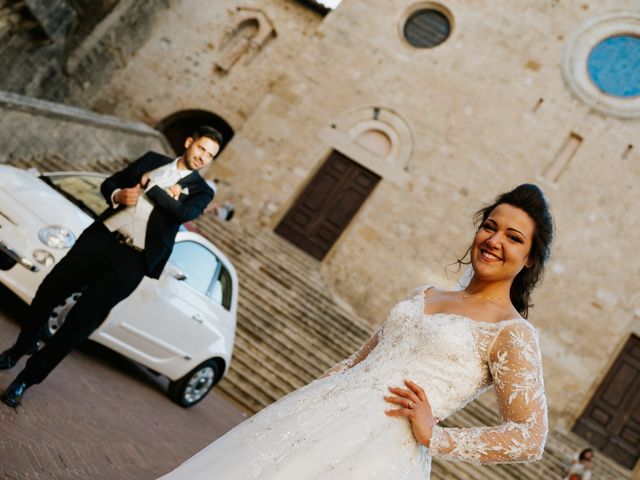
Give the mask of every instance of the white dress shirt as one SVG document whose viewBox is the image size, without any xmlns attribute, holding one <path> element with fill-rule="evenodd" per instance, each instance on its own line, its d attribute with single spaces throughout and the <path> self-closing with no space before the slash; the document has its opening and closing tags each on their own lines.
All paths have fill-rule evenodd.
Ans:
<svg viewBox="0 0 640 480">
<path fill-rule="evenodd" d="M 146 230 L 149 217 L 154 206 L 145 195 L 141 195 L 138 199 L 136 206 L 128 206 L 110 217 L 104 221 L 105 226 L 112 232 L 117 230 L 124 235 L 130 237 L 133 241 L 133 245 L 138 248 L 144 249 L 146 236 Z M 179 157 L 171 163 L 162 166 L 147 173 L 149 180 L 145 192 L 156 186 L 166 189 L 176 184 L 181 179 L 192 173 L 192 170 L 177 168 Z M 111 197 L 113 208 L 120 206 L 114 202 L 115 194 L 121 189 L 117 189 L 113 192 Z M 189 193 L 183 189 L 182 193 Z"/>
</svg>

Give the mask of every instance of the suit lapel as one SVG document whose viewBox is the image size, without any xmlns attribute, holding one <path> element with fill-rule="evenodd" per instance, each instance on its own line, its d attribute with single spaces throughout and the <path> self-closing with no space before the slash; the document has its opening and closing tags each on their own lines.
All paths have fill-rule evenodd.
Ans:
<svg viewBox="0 0 640 480">
<path fill-rule="evenodd" d="M 180 179 L 178 183 L 182 186 L 184 186 L 195 185 L 195 184 L 200 176 L 200 174 L 196 171 L 192 171 L 190 174 Z"/>
</svg>

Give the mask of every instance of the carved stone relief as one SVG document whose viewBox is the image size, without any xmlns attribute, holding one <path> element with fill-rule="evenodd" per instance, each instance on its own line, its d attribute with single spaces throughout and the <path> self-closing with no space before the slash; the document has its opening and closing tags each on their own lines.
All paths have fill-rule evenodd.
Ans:
<svg viewBox="0 0 640 480">
<path fill-rule="evenodd" d="M 228 72 L 244 56 L 246 64 L 262 49 L 269 39 L 276 36 L 276 31 L 272 22 L 264 12 L 258 9 L 238 7 L 237 11 L 231 18 L 231 24 L 225 30 L 224 36 L 221 43 L 221 51 L 215 63 L 217 68 L 224 72 Z"/>
</svg>

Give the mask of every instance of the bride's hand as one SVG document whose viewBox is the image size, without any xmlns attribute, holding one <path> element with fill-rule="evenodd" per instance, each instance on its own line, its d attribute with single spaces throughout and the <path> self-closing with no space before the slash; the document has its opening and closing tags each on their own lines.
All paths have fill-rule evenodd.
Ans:
<svg viewBox="0 0 640 480">
<path fill-rule="evenodd" d="M 432 431 L 432 427 L 439 421 L 433 416 L 430 404 L 424 391 L 421 387 L 409 380 L 405 380 L 405 384 L 409 389 L 394 387 L 388 389 L 396 396 L 385 396 L 384 399 L 388 402 L 397 405 L 403 408 L 389 410 L 385 411 L 386 415 L 394 417 L 403 416 L 407 417 L 410 422 L 415 437 L 419 443 L 429 447 Z"/>
</svg>

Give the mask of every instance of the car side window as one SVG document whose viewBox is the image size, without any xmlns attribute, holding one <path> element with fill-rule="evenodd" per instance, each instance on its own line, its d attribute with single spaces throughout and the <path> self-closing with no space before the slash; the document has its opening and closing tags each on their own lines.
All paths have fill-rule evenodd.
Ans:
<svg viewBox="0 0 640 480">
<path fill-rule="evenodd" d="M 171 255 L 169 261 L 181 270 L 182 273 L 186 275 L 184 282 L 204 295 L 209 295 L 212 281 L 219 271 L 220 261 L 210 250 L 196 242 L 190 241 L 182 241 L 175 244 Z"/>
<path fill-rule="evenodd" d="M 233 289 L 231 275 L 225 266 L 221 264 L 220 272 L 218 278 L 214 280 L 211 293 L 211 297 L 214 301 L 222 306 L 227 310 L 231 310 L 232 288 Z"/>
</svg>

